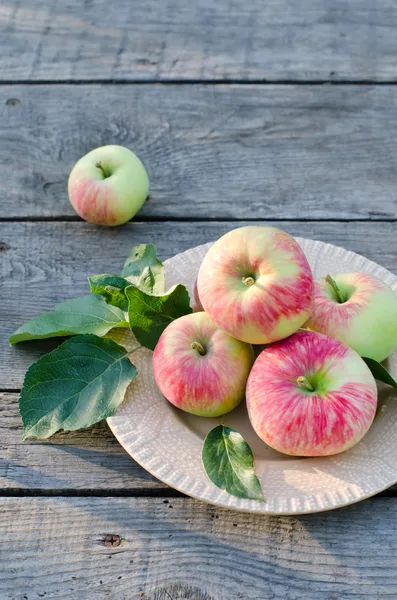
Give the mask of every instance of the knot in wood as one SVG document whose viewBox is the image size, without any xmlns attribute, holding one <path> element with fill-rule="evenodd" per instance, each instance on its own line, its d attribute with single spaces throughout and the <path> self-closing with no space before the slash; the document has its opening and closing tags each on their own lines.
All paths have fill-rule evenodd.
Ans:
<svg viewBox="0 0 397 600">
<path fill-rule="evenodd" d="M 115 534 L 107 534 L 104 538 L 105 545 L 108 547 L 118 547 L 121 543 L 121 538 L 119 535 Z"/>
</svg>

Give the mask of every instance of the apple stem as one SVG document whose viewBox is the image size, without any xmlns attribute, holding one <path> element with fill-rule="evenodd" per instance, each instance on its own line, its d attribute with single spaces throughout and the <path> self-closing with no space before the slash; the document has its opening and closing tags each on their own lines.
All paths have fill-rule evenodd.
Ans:
<svg viewBox="0 0 397 600">
<path fill-rule="evenodd" d="M 104 178 L 108 178 L 110 175 L 110 174 L 105 168 L 102 164 L 101 162 L 97 162 L 95 166 L 101 171 L 104 177 Z"/>
<path fill-rule="evenodd" d="M 338 303 L 342 303 L 346 302 L 337 284 L 333 278 L 328 274 L 324 276 L 325 281 L 331 286 L 336 296 Z"/>
<path fill-rule="evenodd" d="M 200 355 L 203 356 L 207 353 L 206 352 L 203 346 L 198 342 L 194 342 L 190 345 L 193 350 L 197 350 Z"/>
<path fill-rule="evenodd" d="M 297 381 L 298 386 L 302 389 L 306 390 L 307 391 L 314 391 L 314 388 L 307 379 L 307 378 L 303 376 L 299 376 L 296 381 Z"/>
<path fill-rule="evenodd" d="M 242 280 L 245 285 L 247 286 L 251 286 L 255 283 L 255 279 L 253 277 L 249 276 L 248 277 L 244 277 Z"/>
</svg>

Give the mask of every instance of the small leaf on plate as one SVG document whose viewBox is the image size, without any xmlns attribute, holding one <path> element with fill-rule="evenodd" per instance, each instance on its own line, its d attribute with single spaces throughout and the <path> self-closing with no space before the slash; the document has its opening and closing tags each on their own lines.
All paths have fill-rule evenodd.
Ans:
<svg viewBox="0 0 397 600">
<path fill-rule="evenodd" d="M 235 430 L 229 427 L 219 425 L 209 432 L 205 439 L 202 450 L 202 458 L 205 471 L 212 482 L 218 487 L 237 497 L 265 501 L 262 494 L 260 483 L 254 471 L 254 459 L 252 451 L 241 435 Z"/>
<path fill-rule="evenodd" d="M 363 357 L 363 359 L 367 365 L 370 369 L 375 379 L 376 379 L 393 387 L 397 388 L 397 383 L 387 370 L 382 364 L 375 360 L 370 358 Z"/>
<path fill-rule="evenodd" d="M 125 291 L 129 304 L 128 311 L 130 327 L 139 343 L 148 348 L 154 350 L 160 336 L 166 327 L 175 319 L 192 312 L 190 305 L 190 298 L 185 286 L 178 284 L 170 289 L 166 294 L 156 296 L 146 293 L 133 285 L 127 287 Z"/>
<path fill-rule="evenodd" d="M 124 278 L 120 276 L 109 274 L 103 274 L 99 275 L 95 275 L 88 278 L 92 294 L 100 294 L 108 304 L 118 307 L 123 311 L 128 311 L 128 302 L 126 298 L 124 289 L 132 284 Z"/>
<path fill-rule="evenodd" d="M 111 339 L 103 339 L 93 335 L 81 335 L 72 338 L 41 358 L 30 367 L 26 374 L 19 402 L 20 411 L 24 427 L 23 440 L 28 437 L 47 438 L 60 429 L 68 431 L 86 428 L 114 414 L 116 410 L 123 400 L 127 386 L 137 374 L 136 368 L 130 361 L 126 350 Z"/>
<path fill-rule="evenodd" d="M 88 295 L 63 302 L 57 305 L 53 311 L 41 314 L 25 323 L 10 336 L 9 341 L 11 345 L 24 341 L 89 333 L 103 336 L 115 327 L 128 327 L 123 313 L 118 308 L 109 306 L 100 296 Z"/>
<path fill-rule="evenodd" d="M 156 247 L 152 244 L 142 244 L 132 248 L 129 256 L 126 261 L 123 269 L 121 275 L 127 279 L 132 284 L 147 292 L 158 295 L 164 293 L 165 289 L 164 268 L 162 262 L 157 258 Z"/>
</svg>

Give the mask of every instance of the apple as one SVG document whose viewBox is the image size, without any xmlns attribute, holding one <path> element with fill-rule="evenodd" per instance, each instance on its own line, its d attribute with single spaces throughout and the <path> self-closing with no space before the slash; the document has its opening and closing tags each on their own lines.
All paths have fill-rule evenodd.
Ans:
<svg viewBox="0 0 397 600">
<path fill-rule="evenodd" d="M 381 361 L 391 354 L 397 345 L 397 297 L 391 288 L 385 283 L 374 276 L 362 273 L 347 273 L 331 276 L 327 275 L 315 283 L 313 311 L 305 326 L 311 330 L 320 332 L 335 338 L 354 349 L 361 356 Z"/>
<path fill-rule="evenodd" d="M 208 417 L 213 417 L 226 414 L 237 406 L 244 396 L 247 378 L 254 359 L 252 346 L 232 338 L 214 324 L 205 312 L 197 312 L 177 318 L 162 333 L 153 354 L 153 363 L 154 377 L 161 392 L 171 404 L 191 414 Z"/>
<path fill-rule="evenodd" d="M 139 210 L 147 197 L 149 184 L 148 176 L 144 166 L 138 157 L 129 149 L 116 145 L 109 145 L 94 149 L 79 160 L 73 168 L 70 174 L 68 184 L 69 199 L 74 209 L 81 218 L 98 225 L 116 226 L 129 221 Z"/>
<path fill-rule="evenodd" d="M 257 344 L 268 344 L 289 336 L 302 326 L 309 317 L 314 286 L 311 270 L 302 249 L 292 237 L 277 228 L 265 226 L 245 226 L 231 231 L 219 239 L 209 250 L 203 260 L 198 274 L 198 293 L 202 306 L 216 324 L 231 336 L 248 343 Z"/>
<path fill-rule="evenodd" d="M 335 339 L 315 332 L 301 331 L 286 339 L 264 349 L 255 362 L 248 379 L 246 394 L 249 417 L 255 432 L 267 444 L 276 450 L 285 454 L 299 456 L 322 456 L 336 454 L 346 450 L 358 443 L 368 430 L 374 418 L 377 404 L 377 390 L 374 377 L 361 357 L 353 350 Z"/>
</svg>

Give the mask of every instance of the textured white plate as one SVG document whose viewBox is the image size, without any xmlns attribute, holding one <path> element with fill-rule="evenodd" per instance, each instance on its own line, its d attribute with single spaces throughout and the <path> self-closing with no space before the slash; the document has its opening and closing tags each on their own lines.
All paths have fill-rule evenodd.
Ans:
<svg viewBox="0 0 397 600">
<path fill-rule="evenodd" d="M 211 419 L 192 416 L 177 409 L 167 402 L 157 388 L 152 371 L 151 351 L 143 349 L 132 354 L 131 359 L 137 367 L 139 375 L 128 388 L 126 399 L 115 415 L 108 422 L 116 438 L 131 456 L 150 473 L 167 484 L 195 498 L 217 505 L 248 512 L 267 514 L 297 514 L 324 511 L 353 503 L 373 495 L 397 482 L 397 391 L 387 386 L 379 386 L 379 404 L 376 418 L 370 430 L 362 441 L 351 450 L 333 457 L 299 458 L 282 455 L 266 446 L 256 435 L 250 426 L 244 402 L 224 419 L 226 424 L 239 430 L 254 451 L 255 467 L 267 502 L 239 499 L 217 488 L 207 477 L 201 463 L 201 450 L 203 441 L 208 431 L 220 423 L 220 418 Z M 385 269 L 361 256 L 338 247 L 317 241 L 297 238 L 309 261 L 315 278 L 327 273 L 333 274 L 356 271 L 373 274 L 387 282 L 397 292 L 397 277 Z M 194 282 L 202 259 L 211 244 L 207 244 L 189 250 L 165 261 L 167 287 L 179 283 L 186 284 L 192 299 Z M 110 336 L 130 350 L 137 345 L 131 333 L 125 330 L 114 330 Z M 397 372 L 397 352 L 389 360 L 388 367 L 395 376 Z"/>
</svg>

